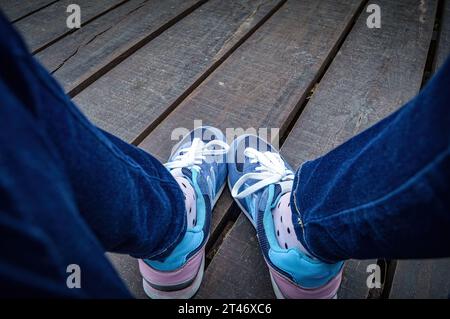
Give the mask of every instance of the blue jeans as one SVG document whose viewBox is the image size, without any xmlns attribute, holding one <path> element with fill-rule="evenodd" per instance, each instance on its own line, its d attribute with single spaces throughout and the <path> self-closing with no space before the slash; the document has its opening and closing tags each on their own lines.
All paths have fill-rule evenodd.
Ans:
<svg viewBox="0 0 450 319">
<path fill-rule="evenodd" d="M 37 295 L 75 297 L 132 297 L 104 255 L 105 251 L 130 254 L 135 257 L 162 257 L 170 252 L 184 233 L 186 227 L 184 197 L 177 183 L 161 163 L 145 152 L 97 128 L 84 117 L 56 82 L 34 59 L 28 52 L 22 41 L 6 20 L 0 16 L 0 172 L 0 295 Z M 67 266 L 76 263 L 81 269 L 81 289 L 67 289 Z"/>
<path fill-rule="evenodd" d="M 450 58 L 446 63 L 424 88 L 419 95 L 388 117 L 318 159 L 304 163 L 297 171 L 291 201 L 298 219 L 294 226 L 298 238 L 311 254 L 327 262 L 334 262 L 346 259 L 394 258 L 398 259 L 407 258 L 450 257 Z"/>
<path fill-rule="evenodd" d="M 0 198 L 0 295 L 13 296 L 112 297 L 130 297 L 129 293 L 104 255 L 105 251 L 124 253 L 137 257 L 164 258 L 184 235 L 186 225 L 183 196 L 177 184 L 165 168 L 149 154 L 97 128 L 82 115 L 51 76 L 31 57 L 20 38 L 4 18 L 0 16 Z M 296 231 L 303 244 L 314 254 L 327 261 L 355 258 L 390 257 L 427 257 L 450 256 L 449 174 L 449 146 L 450 118 L 448 109 L 450 66 L 448 62 L 418 98 L 407 104 L 398 112 L 319 159 L 305 163 L 297 173 L 292 200 L 303 226 L 297 225 Z M 81 289 L 67 289 L 67 266 L 78 264 L 81 270 Z"/>
</svg>

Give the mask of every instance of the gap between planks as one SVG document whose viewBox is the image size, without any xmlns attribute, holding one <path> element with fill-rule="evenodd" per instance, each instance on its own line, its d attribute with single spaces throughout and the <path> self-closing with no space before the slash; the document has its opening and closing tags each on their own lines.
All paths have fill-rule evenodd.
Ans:
<svg viewBox="0 0 450 319">
<path fill-rule="evenodd" d="M 236 50 L 254 33 L 276 12 L 285 4 L 287 0 L 283 0 L 278 4 L 263 18 L 252 28 L 233 46 L 220 58 L 207 69 L 204 72 L 195 82 L 182 93 L 173 103 L 168 106 L 164 112 L 144 129 L 131 143 L 132 144 L 137 146 L 175 109 L 203 82 Z"/>
<path fill-rule="evenodd" d="M 298 102 L 292 117 L 288 119 L 284 129 L 280 127 L 280 149 L 287 138 L 292 129 L 314 93 L 314 90 L 324 76 L 335 57 L 339 51 L 357 20 L 362 13 L 367 4 L 368 0 L 364 0 L 344 30 L 340 39 L 336 43 L 331 52 L 316 75 L 316 79 L 312 83 Z M 218 250 L 218 249 L 212 252 L 208 252 L 208 248 L 219 247 L 230 231 L 237 220 L 241 212 L 236 203 L 234 201 L 223 218 L 211 235 L 207 247 L 207 253 L 211 262 Z M 209 264 L 208 262 L 205 267 L 205 272 L 209 265 Z M 232 213 L 237 210 L 239 210 L 237 214 Z"/>
<path fill-rule="evenodd" d="M 165 31 L 187 16 L 193 12 L 198 8 L 207 2 L 209 0 L 201 0 L 183 12 L 176 16 L 171 19 L 161 26 L 156 30 L 141 40 L 137 43 L 133 45 L 128 48 L 114 59 L 104 66 L 100 68 L 89 77 L 80 83 L 74 88 L 66 93 L 72 98 L 74 97 L 102 76 L 111 70 L 130 56 L 160 35 Z"/>
<path fill-rule="evenodd" d="M 437 70 L 438 56 L 438 46 L 441 35 L 444 10 L 444 4 L 445 0 L 438 0 L 435 15 L 432 40 L 431 40 L 428 51 L 425 68 L 423 73 L 423 77 L 421 85 L 421 89 L 423 88 Z M 397 269 L 398 260 L 378 260 L 376 264 L 380 265 L 384 263 L 385 271 L 384 270 L 385 277 L 383 281 L 382 291 L 379 295 L 372 288 L 369 292 L 369 297 L 384 299 L 389 299 L 394 280 L 395 280 L 395 273 Z"/>
<path fill-rule="evenodd" d="M 78 30 L 77 28 L 74 28 L 60 35 L 41 46 L 32 51 L 32 54 L 36 54 L 49 47 L 53 44 L 55 43 Z M 129 1 L 130 0 L 125 0 L 121 2 L 120 2 L 108 9 L 102 12 L 101 12 L 82 23 L 81 22 L 81 27 L 83 27 L 87 25 L 91 22 L 97 19 L 111 11 L 119 7 Z M 53 4 L 54 4 L 59 1 L 56 1 L 51 4 L 45 7 L 48 7 Z M 37 12 L 41 10 L 37 10 L 36 12 Z"/>
<path fill-rule="evenodd" d="M 58 1 L 60 0 L 54 0 L 42 6 L 27 13 L 22 16 L 16 18 L 11 20 L 10 22 L 13 23 L 19 22 L 21 20 L 28 17 L 29 16 L 52 5 Z M 24 0 L 22 1 L 27 1 L 25 0 Z"/>
<path fill-rule="evenodd" d="M 275 13 L 286 1 L 275 1 L 261 1 L 258 5 L 254 7 L 249 16 L 245 16 L 243 22 L 249 21 L 249 17 L 251 17 L 250 21 L 255 21 L 250 24 L 245 23 L 244 32 L 242 28 L 242 23 L 239 24 L 237 29 L 239 32 L 237 36 L 235 36 L 236 32 L 235 30 L 233 33 L 225 43 L 228 43 L 228 45 L 222 45 L 219 51 L 215 55 L 211 57 L 214 64 L 212 69 L 210 63 L 204 68 L 202 70 L 199 74 L 199 76 L 192 77 L 187 84 L 176 96 L 177 98 L 180 95 L 186 95 L 185 89 L 191 86 L 193 81 L 200 82 L 193 88 L 195 89 L 202 81 L 196 81 L 200 75 L 204 75 L 203 76 L 202 80 L 206 78 L 205 74 L 205 70 L 209 70 L 207 72 L 207 76 L 215 70 L 221 63 L 225 61 L 227 57 L 231 54 L 230 50 L 235 50 L 251 36 L 256 30 L 261 25 Z M 94 85 L 90 87 L 80 95 L 78 97 L 82 96 L 89 90 L 93 89 Z M 216 1 L 212 7 L 221 6 L 220 2 Z M 118 70 L 121 68 L 125 70 L 123 66 L 128 64 L 123 64 L 114 70 Z M 157 43 L 164 35 L 162 36 L 155 40 Z M 227 54 L 225 58 L 220 58 L 223 54 Z M 256 12 L 259 12 L 255 15 L 257 19 L 253 19 Z M 229 15 L 224 13 L 224 17 L 227 17 Z M 166 31 L 169 33 L 164 33 L 170 35 L 170 31 Z M 100 80 L 94 83 L 98 84 Z M 181 21 L 179 25 L 183 25 Z M 207 2 L 212 4 L 212 1 Z M 216 63 L 218 59 L 219 63 Z M 128 62 L 131 58 L 127 60 Z M 111 74 L 109 72 L 109 77 Z M 235 16 L 239 17 L 240 15 Z M 202 13 L 199 15 L 203 15 Z M 233 40 L 232 42 L 229 40 Z M 113 73 L 112 77 L 114 77 Z"/>
<path fill-rule="evenodd" d="M 423 76 L 422 71 L 419 75 L 420 78 L 418 79 L 417 84 L 417 88 L 420 88 L 420 84 L 422 76 L 422 74 Z M 425 51 L 423 62 L 424 60 L 424 65 L 422 66 L 425 66 L 425 61 L 427 56 L 426 52 L 428 52 L 427 50 L 428 46 L 423 50 Z M 384 260 L 378 260 L 379 264 L 383 264 Z M 434 16 L 434 11 L 432 14 L 430 11 L 430 15 Z M 366 294 L 365 296 L 367 297 L 368 295 Z M 431 31 L 429 34 L 431 35 Z M 429 43 L 428 44 L 429 46 Z"/>
</svg>

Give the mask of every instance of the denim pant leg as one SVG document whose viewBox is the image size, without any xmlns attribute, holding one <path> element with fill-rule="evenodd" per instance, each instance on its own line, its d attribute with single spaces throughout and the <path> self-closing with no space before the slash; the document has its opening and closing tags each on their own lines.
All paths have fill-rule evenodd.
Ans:
<svg viewBox="0 0 450 319">
<path fill-rule="evenodd" d="M 32 283 L 38 292 L 40 288 L 48 294 L 94 296 L 120 296 L 129 295 L 104 256 L 104 250 L 130 254 L 136 257 L 164 257 L 174 248 L 184 234 L 186 223 L 183 195 L 177 183 L 163 165 L 147 153 L 100 130 L 90 123 L 73 104 L 56 82 L 28 53 L 23 42 L 4 17 L 0 16 L 0 95 L 1 99 L 0 118 L 0 224 L 3 248 L 10 252 L 1 256 L 0 281 L 16 279 L 15 285 L 22 278 L 30 278 L 23 283 L 30 293 Z M 82 290 L 66 290 L 66 268 L 68 264 L 79 264 L 82 272 Z M 19 270 L 21 275 L 13 276 L 14 272 Z"/>
<path fill-rule="evenodd" d="M 312 254 L 325 261 L 332 262 L 346 259 L 391 258 L 425 258 L 450 256 L 450 59 L 429 82 L 420 94 L 393 114 L 318 159 L 304 163 L 297 172 L 291 202 L 295 210 L 293 218 L 297 237 Z"/>
</svg>

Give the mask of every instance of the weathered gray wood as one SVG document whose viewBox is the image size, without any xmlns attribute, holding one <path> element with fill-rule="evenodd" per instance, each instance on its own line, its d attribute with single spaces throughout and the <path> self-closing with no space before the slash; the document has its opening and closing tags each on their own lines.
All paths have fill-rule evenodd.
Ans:
<svg viewBox="0 0 450 319">
<path fill-rule="evenodd" d="M 171 133 L 176 128 L 192 129 L 196 119 L 202 120 L 203 124 L 216 126 L 225 131 L 226 128 L 279 128 L 282 132 L 286 130 L 289 120 L 298 109 L 298 101 L 305 97 L 307 92 L 317 76 L 319 71 L 333 51 L 341 36 L 343 31 L 349 24 L 360 3 L 353 1 L 343 1 L 337 5 L 334 1 L 289 1 L 278 11 L 240 47 L 162 122 L 140 145 L 162 160 L 166 159 L 175 141 L 170 141 Z M 213 229 L 224 218 L 232 203 L 230 196 L 221 196 L 213 216 Z"/>
<path fill-rule="evenodd" d="M 148 298 L 144 291 L 142 287 L 142 277 L 140 274 L 137 260 L 127 255 L 116 254 L 110 253 L 105 254 L 114 267 L 129 290 L 135 298 L 142 299 L 146 299 Z"/>
<path fill-rule="evenodd" d="M 207 270 L 202 287 L 196 297 L 200 299 L 217 298 L 230 298 L 245 299 L 249 298 L 266 299 L 271 299 L 275 298 L 266 264 L 259 248 L 255 231 L 250 223 L 243 214 L 241 214 L 230 232 L 225 238 L 213 260 Z M 367 285 L 355 285 L 361 278 L 361 274 L 365 274 L 367 265 L 366 261 L 360 261 L 354 260 L 348 263 L 344 269 L 343 280 L 338 295 L 339 299 L 349 299 L 358 297 L 365 298 L 368 293 Z M 233 274 L 234 270 L 238 273 Z"/>
<path fill-rule="evenodd" d="M 0 8 L 10 21 L 14 22 L 14 21 L 19 19 L 55 1 L 56 0 L 31 0 L 33 1 L 27 0 L 0 0 Z"/>
<path fill-rule="evenodd" d="M 366 25 L 366 15 L 362 15 L 319 85 L 313 97 L 307 105 L 285 143 L 282 150 L 288 161 L 297 166 L 303 162 L 318 157 L 388 115 L 417 94 L 420 88 L 433 28 L 436 5 L 436 1 L 426 2 L 427 7 L 424 14 L 414 1 L 385 1 L 378 1 L 383 13 L 382 29 L 368 29 Z M 376 261 L 349 261 L 347 265 L 351 270 L 352 280 L 344 279 L 339 296 L 343 298 L 364 298 L 368 295 L 366 266 Z"/>
<path fill-rule="evenodd" d="M 169 0 L 163 1 L 131 0 L 126 3 L 96 19 L 76 32 L 69 35 L 35 55 L 58 80 L 69 94 L 73 95 L 85 86 L 106 72 L 110 66 L 116 64 L 150 41 L 164 30 L 205 1 L 203 0 Z M 139 68 L 140 64 L 134 67 Z"/>
<path fill-rule="evenodd" d="M 22 34 L 31 51 L 35 52 L 55 40 L 71 32 L 76 29 L 69 29 L 66 24 L 66 20 L 70 13 L 66 12 L 68 5 L 75 2 L 72 0 L 61 0 L 17 22 L 15 26 Z M 81 12 L 81 23 L 84 24 L 125 1 L 126 0 L 77 0 L 76 3 L 80 6 Z"/>
<path fill-rule="evenodd" d="M 285 124 L 287 118 L 295 112 L 297 101 L 303 96 L 332 51 L 358 8 L 358 3 L 348 1 L 336 6 L 332 0 L 312 4 L 307 1 L 290 2 L 272 17 L 215 72 L 150 135 L 142 146 L 163 161 L 170 150 L 169 140 L 171 130 L 179 125 L 190 129 L 195 118 L 203 119 L 206 124 L 211 124 L 221 127 L 279 127 Z M 216 206 L 223 211 L 228 211 L 232 201 L 228 196 Z M 317 11 L 321 12 L 319 21 L 311 18 Z M 317 36 L 317 42 L 311 43 L 310 37 Z M 251 109 L 254 114 L 244 112 L 244 107 Z M 215 225 L 222 218 L 214 217 Z M 270 294 L 271 290 L 265 289 L 266 293 Z M 243 115 L 235 114 L 242 110 Z M 218 213 L 217 207 L 214 214 Z M 293 55 L 299 51 L 299 55 Z M 256 253 L 258 248 L 254 246 Z M 248 291 L 253 294 L 254 290 Z"/>
<path fill-rule="evenodd" d="M 417 298 L 450 298 L 450 258 L 445 259 L 413 260 L 399 260 L 396 266 L 389 297 L 398 299 Z M 437 71 L 444 63 L 447 58 L 450 54 L 450 1 L 446 0 L 443 7 L 442 18 L 440 25 L 440 33 L 437 46 L 436 56 L 434 66 L 434 71 Z"/>
<path fill-rule="evenodd" d="M 440 24 L 440 28 L 439 41 L 437 45 L 436 61 L 435 65 L 435 69 L 437 69 L 444 64 L 445 60 L 450 56 L 450 0 L 443 0 L 444 2 L 442 15 L 442 19 Z"/>
<path fill-rule="evenodd" d="M 393 282 L 389 297 L 395 299 L 450 299 L 450 258 L 444 259 L 418 260 L 399 261 L 396 268 Z"/>
<path fill-rule="evenodd" d="M 229 1 L 211 0 L 162 34 L 79 94 L 74 99 L 95 123 L 131 142 L 146 126 L 157 118 L 159 113 L 162 116 L 166 108 L 182 97 L 185 92 L 198 81 L 217 63 L 227 56 L 228 52 L 247 36 L 249 32 L 276 9 L 282 1 L 238 0 Z M 136 260 L 126 255 L 110 254 L 111 260 L 133 294 L 139 298 L 144 297 Z M 164 161 L 165 154 L 160 156 L 153 154 Z"/>
<path fill-rule="evenodd" d="M 298 108 L 298 103 L 306 94 L 317 78 L 319 72 L 334 50 L 342 35 L 350 23 L 361 3 L 353 1 L 342 1 L 338 3 L 334 1 L 289 1 L 278 11 L 216 70 L 147 137 L 140 146 L 164 159 L 170 151 L 170 134 L 177 127 L 192 128 L 194 119 L 202 119 L 204 124 L 214 125 L 224 130 L 228 128 L 275 127 L 285 131 L 289 121 Z M 213 215 L 213 229 L 226 215 L 232 203 L 231 197 L 223 196 L 218 204 L 221 211 L 216 208 Z M 233 275 L 231 269 L 226 276 L 246 276 L 247 272 L 240 269 Z M 257 291 L 249 291 L 250 294 L 257 295 Z"/>
<path fill-rule="evenodd" d="M 436 2 L 428 2 L 427 12 L 423 17 L 425 23 L 420 22 L 419 17 L 422 13 L 413 1 L 378 1 L 383 10 L 383 26 L 380 30 L 368 29 L 366 25 L 366 15 L 362 14 L 331 65 L 282 147 L 281 152 L 294 167 L 307 160 L 316 158 L 343 142 L 393 111 L 417 93 L 420 87 L 433 27 Z M 226 268 L 226 280 L 233 281 L 238 277 L 249 277 L 248 281 L 261 282 L 252 292 L 245 291 L 237 296 L 249 295 L 256 297 L 267 297 L 267 293 L 260 291 L 270 286 L 267 277 L 255 276 L 254 269 L 265 266 L 261 258 L 247 260 L 247 252 L 250 248 L 238 253 L 229 250 L 229 241 L 234 242 L 236 237 L 243 237 L 242 232 L 248 231 L 244 223 L 249 223 L 241 216 L 241 221 L 232 229 L 228 237 L 207 270 L 202 296 L 216 297 L 215 293 L 222 290 L 215 278 L 225 275 L 221 270 Z M 349 261 L 346 266 L 343 282 L 338 293 L 339 298 L 366 298 L 368 294 L 366 265 L 376 261 Z M 249 233 L 241 245 L 250 244 L 256 245 Z M 245 270 L 238 267 L 242 263 L 246 263 Z"/>
<path fill-rule="evenodd" d="M 201 288 L 195 298 L 202 299 L 216 298 L 225 299 L 273 299 L 275 298 L 270 281 L 269 273 L 263 257 L 261 253 L 253 226 L 242 213 L 238 218 L 231 231 L 225 238 L 217 253 L 208 268 Z"/>
<path fill-rule="evenodd" d="M 130 142 L 136 139 L 148 126 L 164 117 L 190 89 L 212 69 L 263 19 L 282 1 L 278 0 L 237 0 L 229 1 L 211 0 L 199 8 L 139 50 L 75 97 L 75 101 L 96 124 L 110 132 Z M 167 154 L 165 153 L 159 159 L 164 160 Z"/>
</svg>

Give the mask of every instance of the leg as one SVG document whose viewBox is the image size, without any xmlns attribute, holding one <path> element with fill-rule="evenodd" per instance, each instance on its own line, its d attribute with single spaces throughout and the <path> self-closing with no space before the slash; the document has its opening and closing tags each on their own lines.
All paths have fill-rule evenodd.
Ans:
<svg viewBox="0 0 450 319">
<path fill-rule="evenodd" d="M 2 237 L 0 248 L 2 252 L 0 259 L 0 284 L 2 288 L 0 295 L 6 297 L 88 297 L 117 298 L 130 297 L 128 292 L 105 257 L 103 247 L 79 213 L 68 178 L 65 174 L 62 162 L 49 141 L 25 106 L 11 93 L 0 79 L 0 94 L 2 98 L 2 106 L 0 110 L 0 194 L 0 233 Z M 81 289 L 69 289 L 65 282 L 69 275 L 66 271 L 68 266 L 73 264 L 79 265 L 81 273 L 80 281 Z"/>
<path fill-rule="evenodd" d="M 169 172 L 153 157 L 141 150 L 101 131 L 92 125 L 73 104 L 52 77 L 27 53 L 20 40 L 3 19 L 2 29 L 11 30 L 2 40 L 2 61 L 5 61 L 2 77 L 13 95 L 21 97 L 29 113 L 36 119 L 40 129 L 57 154 L 73 191 L 78 209 L 106 249 L 110 251 L 132 254 L 137 257 L 146 257 L 157 256 L 174 245 L 182 234 L 185 227 L 184 208 L 184 201 L 178 185 Z"/>
<path fill-rule="evenodd" d="M 2 284 L 2 294 L 12 295 L 90 297 L 129 297 L 128 293 L 104 255 L 104 249 L 117 252 L 128 253 L 137 257 L 149 257 L 162 259 L 169 254 L 182 238 L 186 228 L 185 204 L 180 187 L 167 169 L 150 155 L 97 129 L 81 114 L 47 72 L 30 56 L 21 40 L 6 20 L 0 15 L 0 61 L 0 93 L 2 100 L 0 111 L 0 232 L 7 240 L 1 240 L 2 256 L 0 266 L 0 280 Z M 69 264 L 78 264 L 81 269 L 81 289 L 67 289 L 66 280 L 69 275 L 66 271 Z"/>
<path fill-rule="evenodd" d="M 27 52 L 21 40 L 4 19 L 0 17 L 0 26 L 4 32 L 0 42 L 0 58 L 7 63 L 0 69 L 0 78 L 3 90 L 11 99 L 5 111 L 5 134 L 4 138 L 6 153 L 18 154 L 18 162 L 5 160 L 5 167 L 13 168 L 19 164 L 26 166 L 32 164 L 39 170 L 58 177 L 59 184 L 63 184 L 55 196 L 63 197 L 73 211 L 59 205 L 42 207 L 27 198 L 34 199 L 29 192 L 23 195 L 23 200 L 46 212 L 37 218 L 32 208 L 26 210 L 27 219 L 16 221 L 20 227 L 29 219 L 43 221 L 35 226 L 49 241 L 54 242 L 52 253 L 60 262 L 52 268 L 61 271 L 68 260 L 81 264 L 84 272 L 91 276 L 85 291 L 87 296 L 108 296 L 108 292 L 115 296 L 116 290 L 105 290 L 107 284 L 98 286 L 98 282 L 119 283 L 123 293 L 123 287 L 102 254 L 100 243 L 106 250 L 124 253 L 140 258 L 139 265 L 144 278 L 144 288 L 150 297 L 190 297 L 196 293 L 203 275 L 205 247 L 209 234 L 212 209 L 223 189 L 226 176 L 225 154 L 228 148 L 223 135 L 219 130 L 209 127 L 196 129 L 181 141 L 180 146 L 165 167 L 149 154 L 95 127 L 78 110 L 54 80 Z M 45 143 L 45 148 L 36 152 L 48 152 L 53 160 L 49 169 L 40 161 L 21 155 L 22 148 L 14 146 L 16 132 L 14 124 L 19 127 L 26 124 L 32 127 L 17 134 L 24 139 L 37 130 L 41 142 Z M 9 187 L 11 183 L 20 180 L 15 174 L 5 174 L 4 189 L 9 197 L 22 192 L 21 187 Z M 94 248 L 86 242 L 89 237 L 77 227 L 77 221 L 97 244 Z M 47 196 L 46 183 L 42 182 L 43 199 L 45 203 L 53 203 Z M 11 201 L 6 209 L 12 211 L 21 205 L 18 201 Z M 57 296 L 65 289 L 60 277 Z M 17 258 L 11 257 L 12 264 L 21 265 Z M 81 247 L 96 250 L 87 254 Z M 109 276 L 101 276 L 101 271 L 110 272 Z M 43 250 L 52 250 L 42 242 Z M 48 257 L 41 262 L 50 262 Z M 25 180 L 31 177 L 25 173 Z M 21 116 L 14 109 L 19 109 Z"/>
<path fill-rule="evenodd" d="M 450 189 L 450 108 L 450 59 L 427 85 L 419 95 L 392 115 L 318 159 L 304 163 L 297 173 L 291 203 L 295 209 L 293 219 L 297 236 L 310 253 L 327 262 L 349 259 L 390 258 L 421 258 L 450 256 L 450 203 L 449 199 Z"/>
<path fill-rule="evenodd" d="M 450 174 L 449 160 L 450 142 L 450 112 L 448 108 L 450 80 L 450 60 L 436 76 L 419 96 L 403 107 L 399 111 L 320 158 L 306 163 L 295 174 L 274 148 L 265 141 L 255 136 L 239 136 L 231 146 L 229 161 L 229 181 L 233 196 L 256 228 L 260 245 L 269 269 L 275 293 L 279 298 L 332 298 L 338 290 L 341 278 L 343 260 L 350 258 L 415 258 L 449 256 L 450 203 L 448 198 Z"/>
<path fill-rule="evenodd" d="M 187 229 L 183 238 L 171 254 L 163 260 L 151 260 L 147 259 L 139 260 L 139 266 L 143 279 L 144 291 L 152 298 L 180 298 L 184 299 L 192 297 L 198 290 L 203 277 L 205 258 L 205 248 L 210 230 L 212 210 L 224 187 L 227 173 L 226 154 L 228 148 L 225 137 L 220 130 L 210 127 L 200 127 L 195 129 L 181 141 L 166 165 L 179 184 L 184 194 L 187 218 Z"/>
</svg>

